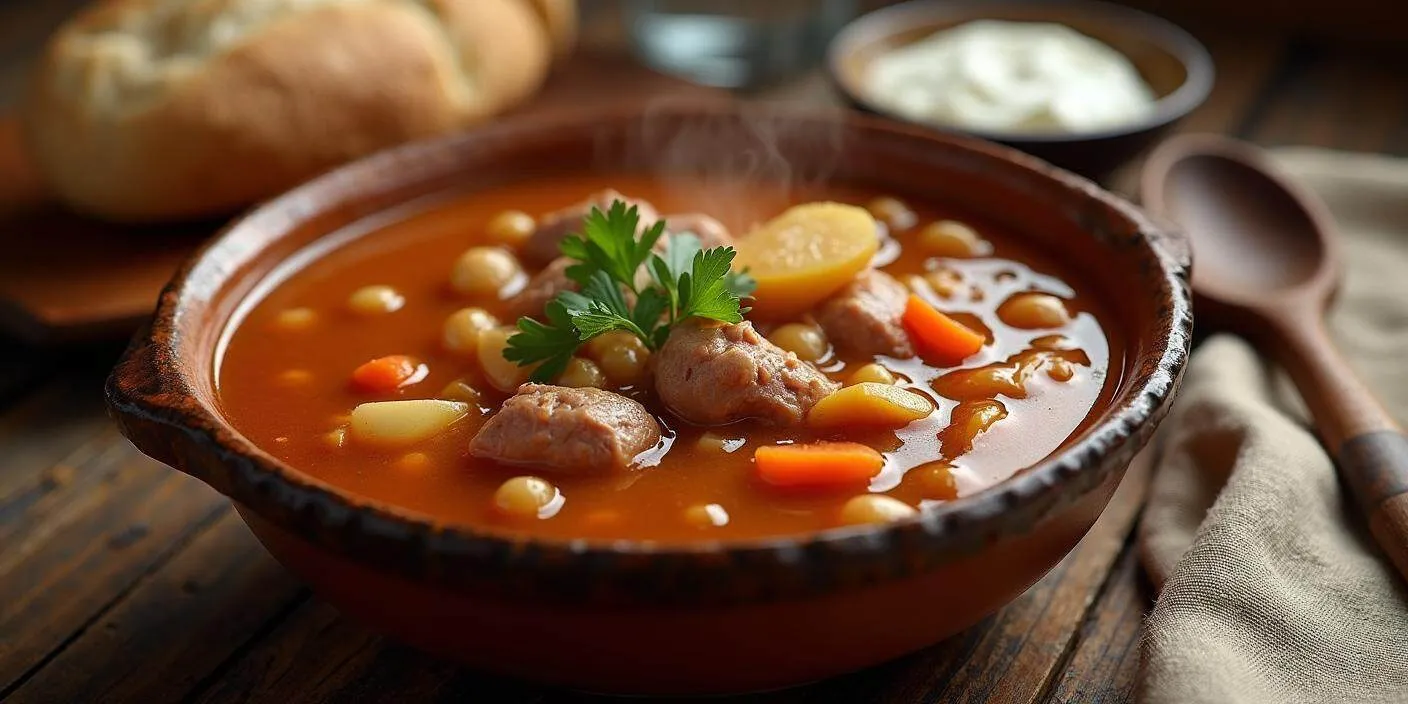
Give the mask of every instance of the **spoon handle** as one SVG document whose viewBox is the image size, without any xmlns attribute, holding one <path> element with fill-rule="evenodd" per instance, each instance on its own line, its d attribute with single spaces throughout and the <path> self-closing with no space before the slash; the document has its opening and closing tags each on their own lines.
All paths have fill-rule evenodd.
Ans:
<svg viewBox="0 0 1408 704">
<path fill-rule="evenodd" d="M 1333 453 L 1343 480 L 1367 516 L 1372 534 L 1404 578 L 1408 580 L 1408 438 L 1343 358 L 1328 333 L 1319 314 L 1279 318 L 1272 323 L 1283 342 L 1281 360 L 1310 409 L 1325 446 Z"/>
</svg>

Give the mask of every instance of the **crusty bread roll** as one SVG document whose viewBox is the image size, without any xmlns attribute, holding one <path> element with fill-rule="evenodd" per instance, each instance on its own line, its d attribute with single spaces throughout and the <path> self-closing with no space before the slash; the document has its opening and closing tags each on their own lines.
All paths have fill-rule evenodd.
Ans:
<svg viewBox="0 0 1408 704">
<path fill-rule="evenodd" d="M 112 220 L 147 222 L 222 214 L 275 194 L 341 162 L 384 147 L 480 121 L 524 100 L 542 85 L 553 56 L 553 40 L 530 0 L 112 0 L 99 3 L 60 29 L 45 50 L 23 111 L 27 146 L 49 186 L 76 209 Z"/>
<path fill-rule="evenodd" d="M 578 32 L 578 14 L 575 0 L 528 0 L 547 29 L 556 54 L 560 56 L 567 54 L 575 46 Z"/>
</svg>

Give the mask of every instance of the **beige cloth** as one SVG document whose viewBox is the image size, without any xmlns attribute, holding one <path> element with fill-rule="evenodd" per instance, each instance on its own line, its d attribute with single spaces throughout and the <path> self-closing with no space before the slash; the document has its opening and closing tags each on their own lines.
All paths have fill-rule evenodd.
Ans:
<svg viewBox="0 0 1408 704">
<path fill-rule="evenodd" d="M 1149 704 L 1349 702 L 1408 702 L 1408 590 L 1373 543 L 1338 482 L 1331 461 L 1308 428 L 1305 411 L 1286 380 L 1236 337 L 1212 336 L 1194 354 L 1182 390 L 1159 436 L 1158 466 L 1138 538 L 1145 568 L 1162 591 L 1146 624 L 1138 699 Z M 1408 411 L 1408 161 L 1297 148 L 1274 154 L 1284 170 L 1324 198 L 1342 231 L 1347 279 L 1330 325 L 1348 357 L 1401 422 Z"/>
</svg>

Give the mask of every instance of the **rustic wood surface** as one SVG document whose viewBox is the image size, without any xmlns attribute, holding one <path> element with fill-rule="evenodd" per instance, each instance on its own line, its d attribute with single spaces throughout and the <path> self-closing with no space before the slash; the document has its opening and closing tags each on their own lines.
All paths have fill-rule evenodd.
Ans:
<svg viewBox="0 0 1408 704">
<path fill-rule="evenodd" d="M 119 348 L 113 344 L 38 350 L 0 340 L 0 700 L 7 702 L 197 702 L 402 701 L 551 702 L 603 701 L 475 673 L 385 640 L 347 620 L 314 597 L 268 557 L 223 499 L 199 483 L 143 457 L 116 433 L 102 410 L 100 383 Z M 1136 468 L 1096 527 L 1064 562 L 1009 607 L 969 630 L 918 654 L 854 675 L 744 701 L 781 702 L 1061 701 L 1130 702 L 1137 673 L 1140 625 L 1153 598 L 1129 546 L 1148 476 Z M 1213 50 L 1219 69 L 1219 84 L 1209 103 L 1188 121 L 1184 129 L 1229 133 L 1270 145 L 1297 143 L 1396 153 L 1408 152 L 1408 53 L 1326 45 L 1282 35 L 1193 28 Z M 33 46 L 74 0 L 16 3 L 0 3 L 0 106 Z M 768 93 L 771 98 L 833 104 L 827 82 L 812 75 Z M 0 230 L 0 243 L 24 234 Z M 1128 173 L 1112 187 L 1128 189 Z"/>
</svg>

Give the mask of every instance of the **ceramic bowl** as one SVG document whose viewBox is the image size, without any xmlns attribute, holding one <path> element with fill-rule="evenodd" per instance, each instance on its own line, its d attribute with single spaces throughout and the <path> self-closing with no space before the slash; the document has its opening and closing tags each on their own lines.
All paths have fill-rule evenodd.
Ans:
<svg viewBox="0 0 1408 704">
<path fill-rule="evenodd" d="M 962 132 L 1010 146 L 1099 181 L 1144 151 L 1207 98 L 1214 81 L 1214 64 L 1206 48 L 1188 32 L 1158 17 L 1123 6 L 1088 0 L 916 0 L 875 11 L 852 22 L 832 41 L 828 56 L 829 73 L 836 87 L 852 106 L 893 119 L 908 121 L 874 101 L 866 91 L 864 78 L 871 61 L 894 48 L 922 39 L 935 32 L 977 20 L 999 20 L 1025 22 L 1055 22 L 1103 42 L 1128 57 L 1159 98 L 1148 118 L 1113 128 L 1087 132 L 1047 135 L 987 132 L 925 124 L 930 129 Z"/>
<path fill-rule="evenodd" d="M 512 123 L 382 153 L 320 177 L 239 219 L 185 265 L 162 295 L 150 328 L 137 336 L 107 382 L 107 400 L 123 432 L 143 451 L 228 495 L 256 535 L 281 562 L 341 611 L 401 640 L 486 670 L 589 691 L 639 694 L 740 692 L 789 686 L 863 668 L 924 647 L 977 622 L 1023 592 L 1066 555 L 1098 517 L 1129 463 L 1163 416 L 1187 358 L 1191 320 L 1186 243 L 1152 224 L 1139 210 L 1088 182 L 1006 148 L 853 115 L 839 117 L 725 105 L 565 114 Z M 428 194 L 584 168 L 708 173 L 749 163 L 754 178 L 832 179 L 960 203 L 1067 259 L 1115 312 L 1109 336 L 1124 362 L 1110 371 L 1118 386 L 1084 431 L 1045 460 L 990 489 L 889 526 L 838 529 L 807 536 L 669 547 L 647 543 L 510 539 L 465 525 L 448 525 L 374 500 L 350 495 L 282 463 L 239 434 L 225 416 L 213 376 L 231 315 L 279 262 L 322 237 Z"/>
</svg>

